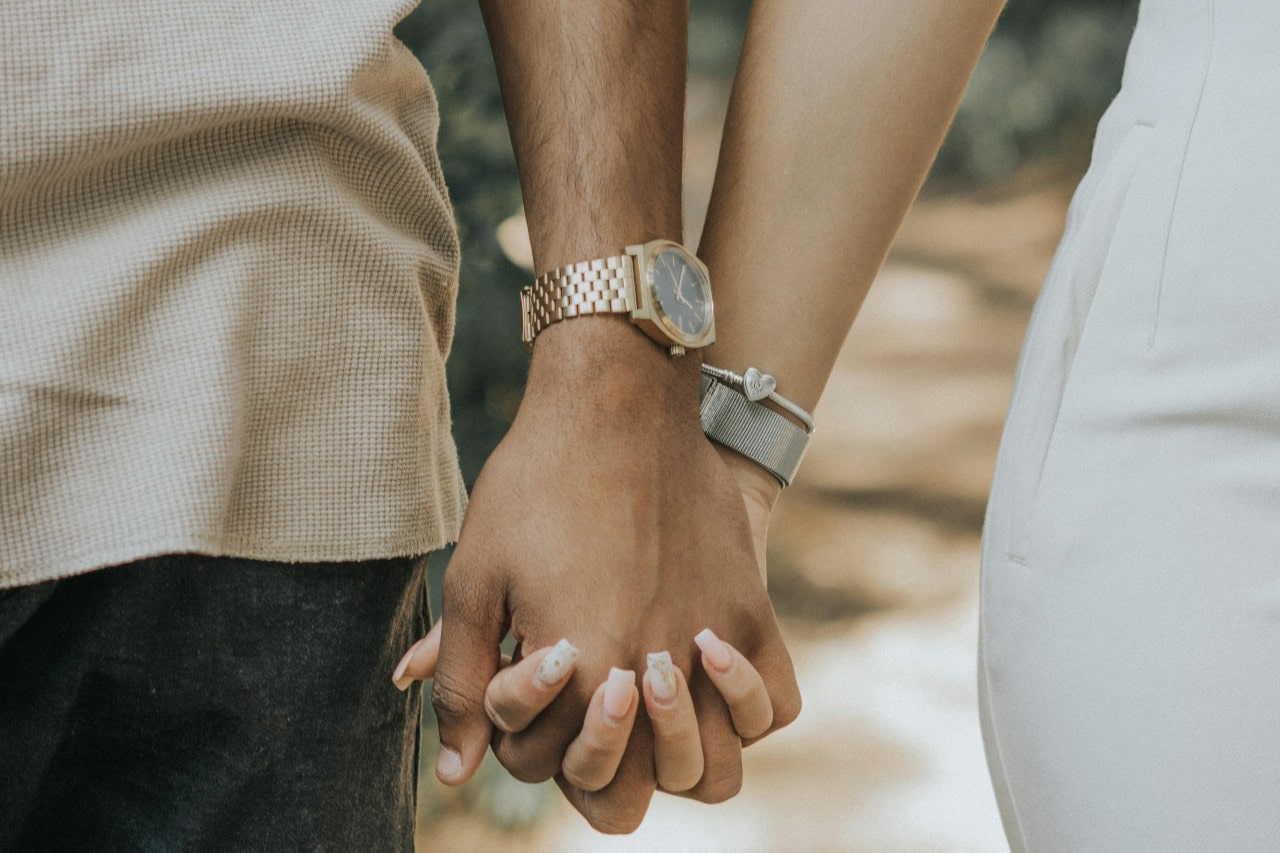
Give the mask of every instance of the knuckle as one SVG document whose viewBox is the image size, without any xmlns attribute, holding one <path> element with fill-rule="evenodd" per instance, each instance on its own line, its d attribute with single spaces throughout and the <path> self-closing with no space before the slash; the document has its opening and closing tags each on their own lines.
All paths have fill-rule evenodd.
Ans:
<svg viewBox="0 0 1280 853">
<path fill-rule="evenodd" d="M 633 833 L 642 824 L 646 809 L 625 808 L 614 806 L 601 806 L 595 804 L 595 798 L 588 798 L 584 815 L 591 827 L 604 834 L 620 835 Z"/>
<path fill-rule="evenodd" d="M 480 616 L 482 596 L 481 583 L 473 572 L 454 571 L 447 572 L 443 584 L 443 603 L 446 617 L 454 624 L 475 622 Z"/>
<path fill-rule="evenodd" d="M 467 559 L 471 556 L 470 549 L 461 549 L 462 554 L 455 552 L 455 556 L 447 568 L 442 579 L 442 588 L 444 592 L 449 593 L 454 597 L 465 598 L 469 597 L 478 587 L 478 568 L 483 562 Z"/>
<path fill-rule="evenodd" d="M 603 763 L 611 759 L 615 753 L 615 749 L 612 744 L 600 739 L 592 737 L 586 737 L 578 741 L 577 750 L 578 758 L 586 763 L 595 764 Z"/>
<path fill-rule="evenodd" d="M 776 730 L 784 727 L 795 721 L 801 713 L 802 707 L 802 698 L 798 689 L 792 689 L 778 701 L 774 703 L 773 712 L 773 718 L 770 730 Z"/>
<path fill-rule="evenodd" d="M 500 764 L 518 781 L 530 784 L 543 782 L 552 778 L 559 769 L 558 763 L 545 761 L 522 746 L 518 740 L 504 736 L 494 744 L 493 751 Z"/>
<path fill-rule="evenodd" d="M 506 733 L 515 733 L 519 728 L 507 720 L 494 704 L 490 696 L 486 695 L 484 701 L 484 708 L 489 718 L 498 729 Z"/>
<path fill-rule="evenodd" d="M 586 791 L 594 792 L 606 787 L 612 780 L 619 757 L 612 751 L 597 744 L 586 746 L 580 743 L 565 759 L 561 769 L 565 776 L 574 786 Z"/>
<path fill-rule="evenodd" d="M 700 782 L 691 792 L 695 799 L 705 803 L 712 804 L 724 802 L 736 796 L 741 790 L 743 779 L 742 771 L 740 766 L 713 769 L 707 768 Z"/>
<path fill-rule="evenodd" d="M 431 690 L 431 704 L 438 718 L 447 723 L 473 715 L 479 710 L 477 702 L 473 696 L 449 683 L 447 679 L 442 678 L 438 675 Z"/>
<path fill-rule="evenodd" d="M 659 785 L 666 792 L 675 794 L 688 792 L 695 788 L 702 779 L 702 768 L 694 767 L 686 770 L 674 772 L 666 771 L 660 774 Z"/>
<path fill-rule="evenodd" d="M 654 725 L 656 737 L 663 747 L 680 749 L 689 748 L 701 749 L 700 734 L 696 718 L 669 719 L 659 722 L 650 718 Z"/>
<path fill-rule="evenodd" d="M 547 772 L 542 768 L 521 764 L 510 764 L 499 759 L 503 766 L 514 779 L 525 784 L 536 784 L 548 781 L 555 773 Z"/>
<path fill-rule="evenodd" d="M 584 785 L 584 779 L 571 764 L 566 762 L 561 771 L 562 775 L 569 785 L 580 790 L 588 791 L 592 790 L 588 786 Z"/>
<path fill-rule="evenodd" d="M 455 559 L 446 572 L 442 584 L 444 614 L 453 624 L 481 623 L 493 617 L 495 608 L 499 606 L 502 598 L 498 589 L 498 580 L 486 564 L 469 561 L 465 566 Z"/>
<path fill-rule="evenodd" d="M 642 823 L 643 817 L 622 816 L 624 817 L 612 817 L 599 819 L 592 823 L 592 827 L 603 834 L 618 835 L 624 835 L 634 833 Z"/>
<path fill-rule="evenodd" d="M 590 773 L 589 769 L 585 771 L 571 764 L 566 763 L 562 770 L 564 777 L 570 784 L 579 789 L 588 792 L 595 792 L 605 787 L 608 781 L 602 782 Z"/>
<path fill-rule="evenodd" d="M 752 740 L 761 737 L 770 731 L 772 722 L 771 714 L 767 712 L 745 723 L 738 727 L 738 734 L 745 740 Z"/>
</svg>

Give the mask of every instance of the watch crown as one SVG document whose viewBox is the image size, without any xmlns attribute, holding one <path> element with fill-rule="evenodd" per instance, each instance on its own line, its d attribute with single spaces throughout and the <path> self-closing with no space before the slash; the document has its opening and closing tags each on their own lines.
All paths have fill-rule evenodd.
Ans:
<svg viewBox="0 0 1280 853">
<path fill-rule="evenodd" d="M 686 347 L 679 345 L 670 346 L 669 352 L 672 357 L 680 357 L 686 355 Z"/>
</svg>

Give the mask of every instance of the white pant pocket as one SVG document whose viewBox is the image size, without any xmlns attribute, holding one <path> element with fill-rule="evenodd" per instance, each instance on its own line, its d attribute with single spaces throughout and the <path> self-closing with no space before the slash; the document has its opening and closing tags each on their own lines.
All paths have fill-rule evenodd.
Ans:
<svg viewBox="0 0 1280 853">
<path fill-rule="evenodd" d="M 1069 229 L 1044 286 L 1024 348 L 1001 450 L 997 476 L 1003 480 L 999 485 L 1004 503 L 1000 515 L 1007 527 L 1002 536 L 1008 560 L 1025 564 L 1034 526 L 1033 519 L 1046 458 L 1049 453 L 1072 368 L 1099 284 L 1104 277 L 1115 231 L 1124 209 L 1128 190 L 1147 150 L 1154 127 L 1146 124 L 1131 124 L 1096 178 L 1087 177 L 1081 185 L 1094 187 L 1079 222 L 1069 222 Z"/>
</svg>

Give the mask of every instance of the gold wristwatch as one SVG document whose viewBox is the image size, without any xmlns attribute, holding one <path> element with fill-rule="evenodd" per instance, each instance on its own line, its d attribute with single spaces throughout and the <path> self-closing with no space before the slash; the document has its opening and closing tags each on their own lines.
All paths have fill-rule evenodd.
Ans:
<svg viewBox="0 0 1280 853">
<path fill-rule="evenodd" d="M 551 323 L 574 317 L 595 314 L 629 314 L 631 321 L 674 356 L 683 355 L 687 349 L 705 347 L 715 342 L 714 311 L 707 267 L 680 244 L 667 240 L 656 240 L 626 247 L 624 254 L 575 263 L 545 273 L 521 290 L 522 340 L 531 349 L 536 336 Z"/>
</svg>

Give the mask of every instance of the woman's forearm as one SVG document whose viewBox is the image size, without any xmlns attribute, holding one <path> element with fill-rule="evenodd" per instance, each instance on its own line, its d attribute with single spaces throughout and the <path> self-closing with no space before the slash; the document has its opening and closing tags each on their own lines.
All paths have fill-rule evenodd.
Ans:
<svg viewBox="0 0 1280 853">
<path fill-rule="evenodd" d="M 701 254 L 711 269 L 716 294 L 717 340 L 706 361 L 741 372 L 750 365 L 775 375 L 780 392 L 807 409 L 816 404 L 845 336 L 937 151 L 1002 4 L 998 0 L 755 0 L 733 93 Z"/>
</svg>

